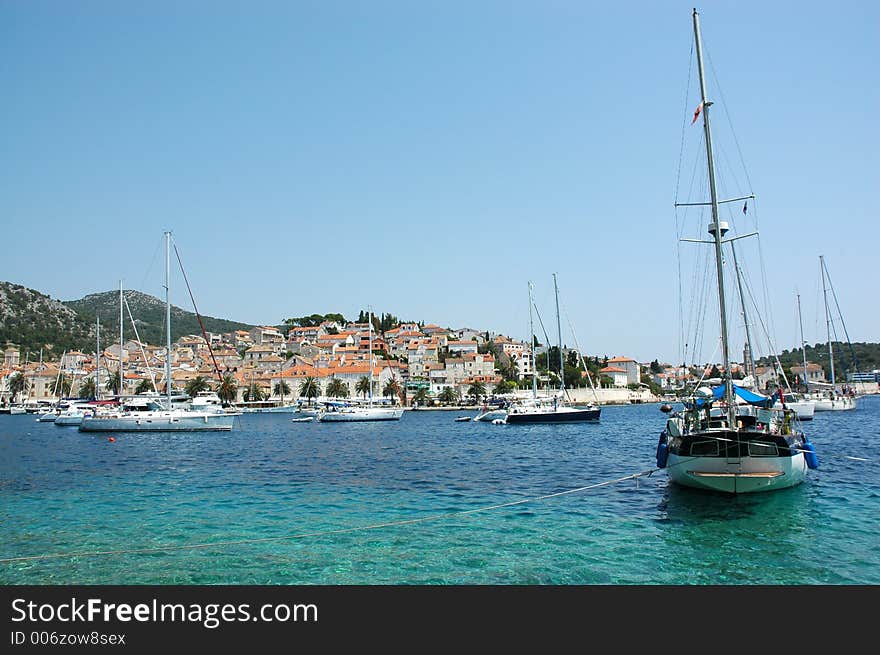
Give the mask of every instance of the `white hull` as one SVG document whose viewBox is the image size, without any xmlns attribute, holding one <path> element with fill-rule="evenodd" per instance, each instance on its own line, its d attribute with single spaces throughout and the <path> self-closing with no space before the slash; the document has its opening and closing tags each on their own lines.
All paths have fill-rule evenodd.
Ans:
<svg viewBox="0 0 880 655">
<path fill-rule="evenodd" d="M 805 458 L 802 453 L 787 457 L 739 457 L 735 458 L 713 457 L 694 457 L 669 454 L 666 468 L 671 481 L 682 486 L 728 493 L 747 493 L 767 491 L 795 486 L 803 482 L 806 476 L 807 466 Z"/>
<path fill-rule="evenodd" d="M 804 400 L 805 401 L 786 402 L 784 407 L 794 410 L 796 415 L 799 420 L 812 420 L 814 416 L 814 413 L 817 408 L 815 402 Z M 782 405 L 777 401 L 774 405 L 774 409 L 782 409 Z"/>
<path fill-rule="evenodd" d="M 403 416 L 404 408 L 357 407 L 352 407 L 339 410 L 322 413 L 317 419 L 322 422 L 348 422 L 371 421 L 398 420 Z"/>
<path fill-rule="evenodd" d="M 129 415 L 87 417 L 83 419 L 79 429 L 85 431 L 151 432 L 156 431 L 228 431 L 232 429 L 236 414 L 228 413 L 173 411 L 159 411 L 155 412 L 142 412 Z"/>
<path fill-rule="evenodd" d="M 815 400 L 815 407 L 816 411 L 838 411 L 855 409 L 856 405 L 856 401 L 855 398 L 847 396 L 843 396 L 832 399 L 828 398 L 823 398 Z"/>
<path fill-rule="evenodd" d="M 82 423 L 84 416 L 83 414 L 75 415 L 77 414 L 68 414 L 70 415 L 61 414 L 54 420 L 54 424 L 60 426 L 78 426 Z"/>
<path fill-rule="evenodd" d="M 504 420 L 507 416 L 507 409 L 498 409 L 496 410 L 489 410 L 473 417 L 473 421 L 491 422 L 494 420 L 499 419 Z"/>
</svg>

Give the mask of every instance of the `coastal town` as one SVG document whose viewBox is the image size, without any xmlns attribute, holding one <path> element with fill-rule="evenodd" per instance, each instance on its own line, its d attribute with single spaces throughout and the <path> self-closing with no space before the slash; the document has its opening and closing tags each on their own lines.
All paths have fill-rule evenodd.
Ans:
<svg viewBox="0 0 880 655">
<path fill-rule="evenodd" d="M 557 351 L 551 361 L 546 344 L 536 346 L 485 330 L 405 322 L 380 332 L 377 321 L 351 322 L 325 320 L 313 325 L 291 326 L 286 332 L 274 326 L 257 326 L 250 330 L 184 335 L 171 345 L 171 389 L 182 394 L 216 390 L 224 401 L 243 407 L 275 407 L 327 398 L 357 399 L 370 395 L 384 402 L 412 407 L 475 405 L 489 398 L 531 388 L 535 377 L 539 389 L 556 389 L 559 385 Z M 63 397 L 104 398 L 166 392 L 166 348 L 130 339 L 120 346 L 118 339 L 99 352 L 66 352 L 53 362 L 42 353 L 24 353 L 12 343 L 5 346 L 0 374 L 0 408 L 8 410 L 14 404 L 36 409 Z M 717 366 L 691 367 L 658 362 L 640 362 L 623 354 L 610 357 L 591 357 L 563 347 L 567 391 L 572 401 L 617 404 L 657 402 L 718 373 Z M 774 385 L 780 374 L 775 367 L 756 367 L 753 373 L 745 365 L 731 364 L 731 374 L 736 380 L 752 374 L 759 389 Z M 790 373 L 797 380 L 820 385 L 828 379 L 821 365 L 808 362 L 806 367 L 791 366 Z M 863 393 L 877 393 L 876 373 L 852 382 Z"/>
</svg>

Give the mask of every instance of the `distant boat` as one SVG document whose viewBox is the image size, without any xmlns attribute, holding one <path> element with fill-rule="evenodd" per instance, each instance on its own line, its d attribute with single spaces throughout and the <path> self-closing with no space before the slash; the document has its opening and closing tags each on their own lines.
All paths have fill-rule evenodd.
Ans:
<svg viewBox="0 0 880 655">
<path fill-rule="evenodd" d="M 537 376 L 535 362 L 532 363 L 533 375 L 533 395 L 531 399 L 514 402 L 507 408 L 505 420 L 507 424 L 569 423 L 578 422 L 594 422 L 599 420 L 601 412 L 599 407 L 591 404 L 585 407 L 575 406 L 567 401 L 564 379 L 564 367 L 557 280 L 555 272 L 553 276 L 556 301 L 556 309 L 560 374 L 560 386 L 558 395 L 546 398 L 539 398 L 537 394 Z M 531 291 L 531 284 L 529 284 L 530 327 L 532 306 Z M 534 334 L 532 326 L 529 330 Z"/>
<path fill-rule="evenodd" d="M 370 310 L 368 315 L 369 359 L 369 398 L 367 406 L 361 406 L 346 404 L 325 403 L 325 409 L 317 415 L 317 419 L 322 422 L 349 422 L 401 420 L 405 409 L 400 407 L 373 405 L 373 368 L 372 335 L 372 315 Z"/>
<path fill-rule="evenodd" d="M 842 390 L 837 386 L 835 377 L 834 354 L 832 340 L 832 327 L 833 323 L 828 303 L 826 279 L 830 285 L 830 277 L 827 273 L 824 257 L 820 255 L 820 270 L 823 286 L 823 295 L 826 321 L 828 354 L 830 369 L 830 383 L 826 384 L 818 383 L 812 383 L 816 389 L 807 396 L 815 402 L 815 411 L 838 411 L 855 409 L 857 404 L 854 390 L 850 389 Z"/>
<path fill-rule="evenodd" d="M 673 412 L 672 406 L 664 404 L 661 409 L 667 416 L 665 428 L 661 433 L 656 451 L 657 467 L 666 469 L 671 482 L 683 486 L 735 494 L 780 489 L 800 484 L 805 478 L 807 469 L 819 466 L 814 449 L 804 433 L 798 430 L 794 410 L 772 410 L 773 398 L 752 392 L 732 383 L 723 268 L 723 247 L 733 239 L 724 239 L 729 224 L 720 220 L 713 161 L 709 114 L 712 104 L 707 98 L 702 56 L 702 49 L 698 12 L 693 10 L 693 26 L 702 102 L 693 120 L 702 112 L 704 138 L 707 160 L 710 203 L 712 216 L 709 231 L 714 252 L 723 366 L 721 384 L 716 387 L 699 386 L 685 403 L 683 412 Z"/>
<path fill-rule="evenodd" d="M 82 421 L 85 416 L 90 416 L 94 414 L 96 407 L 87 401 L 77 402 L 72 403 L 55 417 L 54 424 L 58 426 L 77 426 L 81 425 Z"/>
<path fill-rule="evenodd" d="M 80 424 L 79 429 L 85 432 L 100 432 L 211 431 L 232 431 L 235 417 L 241 412 L 225 410 L 218 406 L 209 406 L 208 398 L 197 408 L 175 408 L 172 397 L 171 362 L 171 324 L 170 285 L 170 232 L 166 232 L 166 277 L 165 281 L 166 299 L 166 365 L 165 376 L 167 396 L 136 397 L 128 400 L 116 411 L 98 412 L 91 416 L 85 416 Z"/>
</svg>

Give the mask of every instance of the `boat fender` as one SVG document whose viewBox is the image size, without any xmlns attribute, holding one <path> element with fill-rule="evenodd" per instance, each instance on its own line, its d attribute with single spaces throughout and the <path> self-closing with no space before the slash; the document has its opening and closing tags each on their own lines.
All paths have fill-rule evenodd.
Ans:
<svg viewBox="0 0 880 655">
<path fill-rule="evenodd" d="M 819 465 L 818 458 L 814 446 L 809 438 L 805 437 L 803 445 L 805 460 L 809 469 L 818 469 Z"/>
<path fill-rule="evenodd" d="M 111 443 L 115 442 L 115 438 L 111 436 L 111 437 L 108 438 L 108 442 L 112 442 Z"/>
<path fill-rule="evenodd" d="M 656 452 L 656 457 L 657 467 L 662 469 L 666 467 L 668 455 L 667 434 L 665 430 L 661 432 Z"/>
</svg>

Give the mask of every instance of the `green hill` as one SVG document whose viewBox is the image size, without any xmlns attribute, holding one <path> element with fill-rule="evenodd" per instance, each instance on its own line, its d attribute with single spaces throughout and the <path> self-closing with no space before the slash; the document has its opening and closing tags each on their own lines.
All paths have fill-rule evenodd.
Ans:
<svg viewBox="0 0 880 655">
<path fill-rule="evenodd" d="M 164 344 L 166 340 L 165 333 L 165 302 L 156 298 L 138 291 L 128 290 L 124 294 L 139 335 L 141 340 L 151 344 Z M 96 317 L 100 318 L 102 334 L 107 334 L 108 343 L 113 341 L 119 330 L 119 291 L 109 291 L 88 295 L 78 300 L 66 301 L 62 303 L 68 308 L 74 310 L 79 317 L 91 323 L 95 322 Z M 201 334 L 201 329 L 196 314 L 171 305 L 172 342 L 186 334 Z M 252 325 L 219 318 L 202 316 L 206 331 L 223 333 L 238 330 L 250 330 Z M 126 310 L 124 317 L 125 339 L 134 338 L 131 321 Z"/>
<path fill-rule="evenodd" d="M 20 347 L 22 361 L 26 360 L 26 352 L 34 352 L 33 360 L 43 348 L 45 359 L 58 358 L 65 350 L 94 348 L 95 338 L 95 324 L 83 319 L 77 312 L 45 294 L 13 283 L 0 281 L 0 347 L 10 343 Z"/>
<path fill-rule="evenodd" d="M 78 300 L 60 301 L 40 292 L 14 283 L 0 281 L 0 348 L 9 343 L 20 348 L 23 361 L 28 351 L 34 353 L 29 359 L 34 360 L 42 347 L 45 359 L 56 359 L 66 350 L 94 351 L 96 339 L 96 317 L 100 317 L 102 344 L 116 343 L 119 330 L 119 291 L 114 291 L 92 294 Z M 140 339 L 151 344 L 160 345 L 165 343 L 165 303 L 154 297 L 131 289 L 125 293 Z M 172 341 L 186 334 L 202 334 L 196 313 L 172 306 Z M 251 325 L 219 318 L 202 317 L 206 331 L 223 333 L 235 330 L 250 330 Z M 124 318 L 125 339 L 135 338 L 127 311 Z"/>
<path fill-rule="evenodd" d="M 834 356 L 835 378 L 844 380 L 846 373 L 858 371 L 865 372 L 880 369 L 880 344 L 859 342 L 850 344 L 843 342 L 832 342 Z M 804 348 L 808 362 L 818 364 L 823 367 L 827 376 L 830 372 L 828 349 L 826 342 L 813 345 L 806 344 Z M 779 360 L 785 368 L 789 368 L 793 365 L 802 367 L 803 359 L 803 353 L 801 348 L 790 350 L 783 350 L 779 355 Z M 761 365 L 770 365 L 770 358 L 764 357 L 757 363 Z"/>
</svg>

